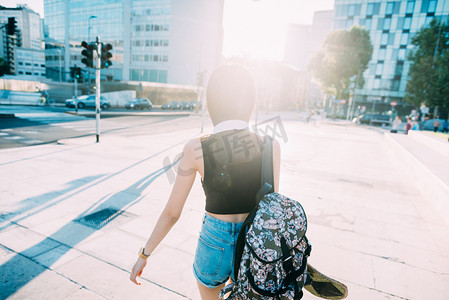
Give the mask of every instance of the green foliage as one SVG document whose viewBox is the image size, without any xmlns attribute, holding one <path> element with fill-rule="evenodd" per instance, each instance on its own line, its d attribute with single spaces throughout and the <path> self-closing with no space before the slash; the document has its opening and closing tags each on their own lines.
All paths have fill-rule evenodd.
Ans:
<svg viewBox="0 0 449 300">
<path fill-rule="evenodd" d="M 373 48 L 370 39 L 369 32 L 359 26 L 354 26 L 349 31 L 345 30 L 339 30 L 329 33 L 323 45 L 322 49 L 313 56 L 309 62 L 308 67 L 315 77 L 321 81 L 323 90 L 327 95 L 335 95 L 337 99 L 348 97 L 351 84 L 358 82 L 358 86 L 363 86 L 364 81 L 362 75 L 371 59 Z"/>
<path fill-rule="evenodd" d="M 0 76 L 2 76 L 6 74 L 7 74 L 8 70 L 9 69 L 5 60 L 1 57 L 0 58 Z"/>
<path fill-rule="evenodd" d="M 442 24 L 434 19 L 427 27 L 423 27 L 413 38 L 411 43 L 415 46 L 408 58 L 412 63 L 409 73 L 409 79 L 407 84 L 406 101 L 418 107 L 423 102 L 431 107 L 438 106 L 442 106 L 449 110 L 449 25 Z"/>
</svg>

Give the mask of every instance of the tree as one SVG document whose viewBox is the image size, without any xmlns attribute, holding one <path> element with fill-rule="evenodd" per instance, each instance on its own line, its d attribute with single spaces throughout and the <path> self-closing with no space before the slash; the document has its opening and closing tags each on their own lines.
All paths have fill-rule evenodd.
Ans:
<svg viewBox="0 0 449 300">
<path fill-rule="evenodd" d="M 6 74 L 7 74 L 8 70 L 9 69 L 5 60 L 1 57 L 0 58 L 0 76 L 2 76 Z"/>
<path fill-rule="evenodd" d="M 413 50 L 408 58 L 412 63 L 410 68 L 405 99 L 409 103 L 418 107 L 422 103 L 426 103 L 427 106 L 434 107 L 443 107 L 449 110 L 449 26 L 439 22 L 435 18 L 428 26 L 420 29 L 412 40 Z"/>
<path fill-rule="evenodd" d="M 314 55 L 309 62 L 308 68 L 321 83 L 323 89 L 326 94 L 335 96 L 339 99 L 346 98 L 349 96 L 351 82 L 352 83 L 358 82 L 358 86 L 363 86 L 364 81 L 361 75 L 366 69 L 372 55 L 373 49 L 370 39 L 369 32 L 358 26 L 353 26 L 349 31 L 345 30 L 340 30 L 334 31 L 328 34 L 321 50 Z"/>
</svg>

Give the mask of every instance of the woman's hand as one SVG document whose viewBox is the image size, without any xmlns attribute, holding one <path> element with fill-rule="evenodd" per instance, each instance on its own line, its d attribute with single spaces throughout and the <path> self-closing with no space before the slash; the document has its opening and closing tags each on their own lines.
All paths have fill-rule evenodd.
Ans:
<svg viewBox="0 0 449 300">
<path fill-rule="evenodd" d="M 147 263 L 147 260 L 139 257 L 132 269 L 130 276 L 130 280 L 137 285 L 141 285 L 141 283 L 137 281 L 137 277 L 140 277 L 142 273 L 142 272 L 145 267 Z"/>
</svg>

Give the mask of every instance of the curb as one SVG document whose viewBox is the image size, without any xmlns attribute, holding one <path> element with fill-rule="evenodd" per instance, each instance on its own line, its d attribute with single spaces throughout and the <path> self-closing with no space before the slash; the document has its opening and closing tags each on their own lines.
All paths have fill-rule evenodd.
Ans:
<svg viewBox="0 0 449 300">
<path fill-rule="evenodd" d="M 1 113 L 0 116 L 0 118 L 15 118 L 15 114 L 5 114 Z"/>
<path fill-rule="evenodd" d="M 449 186 L 447 185 L 428 168 L 424 164 L 408 151 L 398 142 L 393 138 L 388 131 L 384 135 L 387 144 L 393 148 L 397 153 L 398 158 L 404 165 L 404 170 L 414 175 L 412 177 L 415 181 L 418 188 L 423 194 L 430 205 L 436 210 L 448 226 L 449 224 L 449 214 L 446 213 L 449 211 Z"/>
<path fill-rule="evenodd" d="M 103 112 L 100 112 L 100 116 L 107 117 L 131 116 L 188 116 L 193 115 L 196 113 L 178 112 L 173 112 L 169 113 L 165 112 L 110 112 L 101 111 Z M 89 112 L 84 112 L 86 111 L 81 112 L 69 111 L 65 111 L 65 113 L 78 116 L 92 117 L 96 116 L 96 115 L 95 111 Z"/>
</svg>

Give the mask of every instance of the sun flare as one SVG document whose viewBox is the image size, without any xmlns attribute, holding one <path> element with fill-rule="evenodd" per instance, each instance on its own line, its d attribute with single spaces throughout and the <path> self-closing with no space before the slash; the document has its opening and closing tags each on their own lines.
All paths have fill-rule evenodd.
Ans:
<svg viewBox="0 0 449 300">
<path fill-rule="evenodd" d="M 239 0 L 237 5 L 235 1 L 229 1 L 225 7 L 224 18 L 224 26 L 225 30 L 224 37 L 224 54 L 226 57 L 238 55 L 243 56 L 248 56 L 252 58 L 263 58 L 273 60 L 281 60 L 283 57 L 284 46 L 286 35 L 288 19 L 282 6 L 276 1 L 266 1 Z"/>
</svg>

